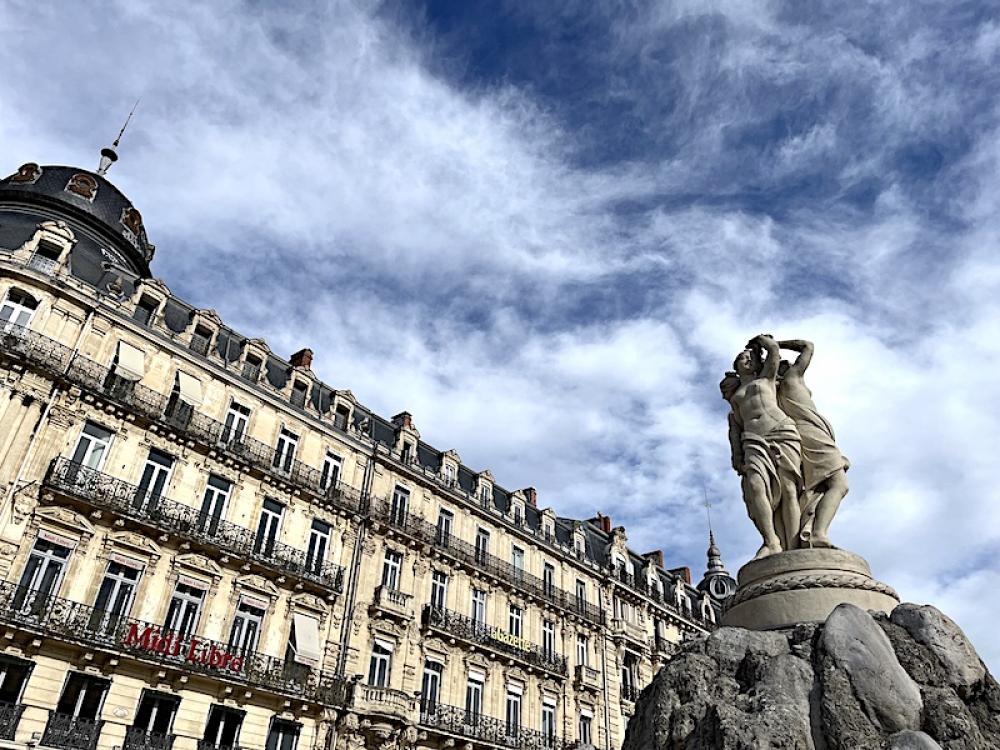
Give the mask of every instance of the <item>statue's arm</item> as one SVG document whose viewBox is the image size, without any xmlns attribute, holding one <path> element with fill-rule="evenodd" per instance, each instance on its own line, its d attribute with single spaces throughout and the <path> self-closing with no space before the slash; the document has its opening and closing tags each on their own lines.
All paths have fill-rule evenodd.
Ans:
<svg viewBox="0 0 1000 750">
<path fill-rule="evenodd" d="M 799 355 L 791 366 L 792 369 L 797 370 L 801 375 L 805 372 L 811 362 L 814 350 L 814 345 L 811 341 L 795 339 L 796 340 L 786 340 L 778 342 L 778 346 L 781 348 L 799 352 Z"/>
<path fill-rule="evenodd" d="M 737 473 L 742 474 L 744 462 L 744 457 L 742 443 L 742 424 L 734 411 L 731 411 L 728 418 L 729 428 L 729 439 L 731 447 L 731 454 L 732 466 Z"/>
<path fill-rule="evenodd" d="M 754 342 L 760 345 L 767 352 L 767 357 L 763 364 L 762 376 L 771 380 L 775 380 L 777 376 L 780 357 L 780 351 L 778 343 L 770 336 L 761 334 L 755 338 Z"/>
</svg>

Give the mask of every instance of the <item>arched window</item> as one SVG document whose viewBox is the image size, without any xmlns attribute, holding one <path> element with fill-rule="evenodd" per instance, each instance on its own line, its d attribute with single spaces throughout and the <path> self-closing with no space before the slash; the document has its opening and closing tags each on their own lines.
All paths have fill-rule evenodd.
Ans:
<svg viewBox="0 0 1000 750">
<path fill-rule="evenodd" d="M 10 288 L 0 308 L 0 325 L 5 333 L 16 327 L 27 327 L 39 303 L 30 295 L 18 289 Z"/>
</svg>

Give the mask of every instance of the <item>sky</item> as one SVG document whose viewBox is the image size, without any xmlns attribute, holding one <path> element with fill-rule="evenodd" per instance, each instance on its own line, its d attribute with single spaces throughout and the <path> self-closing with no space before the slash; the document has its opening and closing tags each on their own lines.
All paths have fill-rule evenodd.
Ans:
<svg viewBox="0 0 1000 750">
<path fill-rule="evenodd" d="M 850 491 L 832 528 L 834 543 L 863 555 L 904 600 L 935 604 L 962 625 L 994 672 L 1000 667 L 1000 485 L 998 478 L 1000 331 L 1000 6 L 995 2 L 769 2 L 693 0 L 248 2 L 7 2 L 0 4 L 0 172 L 28 161 L 96 167 L 99 148 L 112 140 L 136 97 L 142 99 L 110 177 L 138 206 L 157 251 L 152 270 L 178 295 L 286 355 L 309 345 L 319 377 L 387 417 L 408 409 L 425 440 L 512 488 L 536 486 L 540 504 L 581 519 L 601 511 L 626 528 L 632 548 L 664 550 L 667 566 L 704 570 L 707 541 L 706 496 L 725 561 L 733 573 L 759 546 L 730 463 L 726 413 L 717 384 L 749 337 L 762 332 L 816 342 L 807 381 L 851 462 Z"/>
</svg>

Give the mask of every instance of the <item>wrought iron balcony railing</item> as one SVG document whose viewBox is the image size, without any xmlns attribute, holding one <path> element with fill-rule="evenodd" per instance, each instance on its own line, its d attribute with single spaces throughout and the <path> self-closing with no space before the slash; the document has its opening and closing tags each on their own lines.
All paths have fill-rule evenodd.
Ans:
<svg viewBox="0 0 1000 750">
<path fill-rule="evenodd" d="M 505 748 L 513 748 L 519 750 L 571 750 L 573 743 L 565 740 L 554 733 L 550 734 L 518 725 L 513 725 L 504 720 L 454 706 L 425 701 L 421 706 L 420 723 L 422 727 L 459 736 L 480 743 L 486 743 Z"/>
<path fill-rule="evenodd" d="M 25 704 L 0 703 L 0 740 L 13 740 L 18 723 L 25 708 Z"/>
<path fill-rule="evenodd" d="M 59 748 L 70 750 L 92 750 L 96 747 L 104 721 L 87 719 L 51 711 L 42 736 L 41 745 L 46 747 Z"/>
<path fill-rule="evenodd" d="M 71 349 L 27 328 L 9 323 L 3 323 L 0 327 L 0 351 L 5 357 L 22 361 L 51 373 L 58 374 L 64 371 L 72 355 Z"/>
<path fill-rule="evenodd" d="M 694 606 L 689 610 L 683 610 L 678 607 L 675 601 L 667 598 L 664 591 L 646 581 L 632 575 L 621 569 L 609 568 L 605 570 L 612 580 L 620 583 L 632 590 L 650 599 L 655 603 L 668 610 L 678 618 L 697 625 L 699 628 L 712 629 L 716 627 L 715 623 L 701 616 L 700 608 Z"/>
<path fill-rule="evenodd" d="M 620 689 L 621 698 L 626 701 L 632 702 L 634 703 L 638 698 L 641 691 L 638 687 L 633 684 L 623 683 Z"/>
<path fill-rule="evenodd" d="M 44 481 L 47 487 L 101 509 L 162 532 L 171 533 L 183 539 L 218 549 L 289 576 L 308 581 L 327 589 L 340 592 L 343 585 L 343 568 L 330 562 L 310 559 L 306 552 L 277 541 L 259 539 L 248 529 L 202 512 L 198 509 L 162 496 L 154 495 L 139 487 L 65 458 L 58 458 L 53 461 Z"/>
<path fill-rule="evenodd" d="M 596 690 L 600 688 L 600 673 L 595 669 L 589 666 L 582 664 L 577 664 L 575 671 L 575 684 L 577 688 L 584 688 L 592 690 Z"/>
<path fill-rule="evenodd" d="M 165 629 L 159 625 L 114 613 L 55 596 L 48 596 L 8 583 L 0 583 L 0 620 L 16 627 L 69 643 L 75 643 L 117 654 L 125 654 L 138 660 L 170 666 L 186 671 L 210 675 L 223 681 L 249 685 L 258 689 L 329 707 L 343 707 L 350 702 L 351 685 L 333 674 L 253 651 L 233 650 L 225 643 Z"/>
<path fill-rule="evenodd" d="M 604 622 L 602 609 L 554 586 L 549 585 L 542 579 L 490 554 L 438 528 L 415 514 L 399 511 L 384 499 L 371 502 L 370 511 L 371 516 L 413 539 L 431 545 L 437 550 L 473 567 L 512 584 L 520 591 L 551 603 L 567 612 L 572 613 L 599 625 Z"/>
<path fill-rule="evenodd" d="M 171 750 L 175 739 L 175 735 L 148 731 L 142 728 L 135 727 L 131 727 L 127 729 L 123 747 L 123 750 Z"/>
<path fill-rule="evenodd" d="M 533 666 L 563 676 L 567 675 L 567 661 L 564 656 L 547 651 L 523 638 L 514 636 L 497 628 L 491 627 L 456 612 L 426 604 L 423 611 L 423 623 L 425 627 L 433 628 L 468 642 L 482 645 L 496 652 L 507 655 L 527 665 Z"/>
</svg>

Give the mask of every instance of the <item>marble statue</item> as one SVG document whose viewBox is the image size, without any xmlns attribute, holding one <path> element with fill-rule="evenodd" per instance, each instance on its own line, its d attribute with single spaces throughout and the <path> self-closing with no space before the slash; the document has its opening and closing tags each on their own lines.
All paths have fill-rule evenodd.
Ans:
<svg viewBox="0 0 1000 750">
<path fill-rule="evenodd" d="M 778 404 L 783 411 L 794 420 L 801 439 L 803 474 L 803 486 L 800 501 L 801 518 L 799 534 L 800 546 L 831 547 L 828 532 L 831 521 L 848 490 L 846 472 L 850 464 L 837 447 L 832 426 L 817 410 L 810 391 L 804 382 L 804 375 L 810 363 L 814 349 L 812 342 L 801 340 L 786 340 L 778 342 L 779 348 L 799 352 L 793 364 L 783 360 L 779 364 Z"/>
<path fill-rule="evenodd" d="M 846 475 L 849 464 L 837 448 L 832 427 L 818 412 L 803 376 L 810 363 L 814 348 L 811 342 L 800 340 L 775 341 L 771 335 L 761 334 L 750 341 L 734 362 L 734 372 L 727 372 L 720 385 L 723 397 L 730 403 L 729 430 L 733 468 L 741 477 L 742 490 L 748 513 L 764 541 L 754 560 L 783 551 L 804 547 L 831 547 L 828 532 L 830 523 L 848 489 Z M 799 352 L 793 363 L 781 360 L 779 352 L 783 349 Z"/>
<path fill-rule="evenodd" d="M 778 400 L 778 375 L 780 352 L 778 344 L 771 336 L 762 334 L 751 340 L 734 362 L 735 372 L 728 373 L 720 385 L 723 395 L 733 408 L 728 418 L 733 467 L 741 477 L 743 494 L 749 515 L 764 540 L 755 560 L 796 547 L 800 526 L 799 493 L 802 482 L 801 440 L 794 420 L 779 407 Z"/>
</svg>

